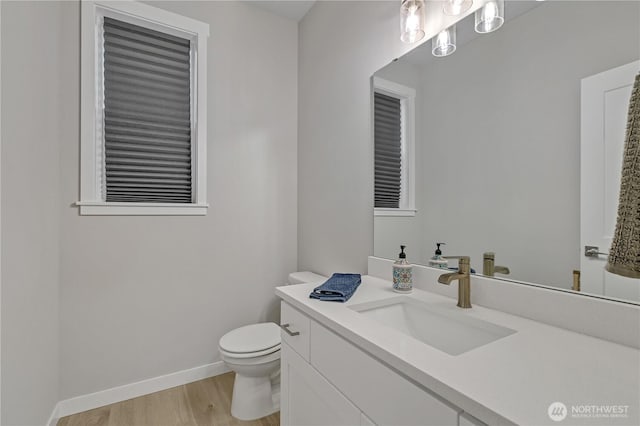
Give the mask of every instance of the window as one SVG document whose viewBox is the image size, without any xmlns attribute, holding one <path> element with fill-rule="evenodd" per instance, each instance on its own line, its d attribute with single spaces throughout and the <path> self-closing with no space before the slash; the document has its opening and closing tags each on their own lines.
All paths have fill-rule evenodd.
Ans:
<svg viewBox="0 0 640 426">
<path fill-rule="evenodd" d="M 81 198 L 78 204 L 82 215 L 206 215 L 206 51 L 209 28 L 207 24 L 134 1 L 95 1 L 82 3 Z"/>
<path fill-rule="evenodd" d="M 376 77 L 373 78 L 374 91 L 374 153 L 375 157 L 374 176 L 375 187 L 374 194 L 374 211 L 376 216 L 415 216 L 414 188 L 415 184 L 414 173 L 414 138 L 415 90 L 405 86 Z"/>
</svg>

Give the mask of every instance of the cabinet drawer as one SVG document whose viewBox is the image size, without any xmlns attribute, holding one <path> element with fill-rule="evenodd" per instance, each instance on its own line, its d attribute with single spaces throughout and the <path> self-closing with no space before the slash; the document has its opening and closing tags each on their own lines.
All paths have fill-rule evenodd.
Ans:
<svg viewBox="0 0 640 426">
<path fill-rule="evenodd" d="M 281 302 L 281 325 L 283 326 L 287 324 L 286 330 L 281 330 L 281 335 L 282 341 L 286 343 L 300 355 L 304 360 L 309 361 L 310 322 L 310 319 L 305 315 L 289 305 L 285 302 Z M 291 334 L 287 332 L 288 329 L 291 333 Z"/>
<path fill-rule="evenodd" d="M 432 425 L 445 426 L 458 426 L 458 410 L 427 391 L 417 386 L 352 344 L 315 322 L 311 322 L 312 336 L 310 350 L 311 364 L 349 399 L 377 425 L 414 425 L 427 426 Z"/>
<path fill-rule="evenodd" d="M 361 412 L 351 402 L 285 343 L 282 347 L 282 364 L 281 422 L 282 426 L 356 426 L 360 424 Z"/>
</svg>

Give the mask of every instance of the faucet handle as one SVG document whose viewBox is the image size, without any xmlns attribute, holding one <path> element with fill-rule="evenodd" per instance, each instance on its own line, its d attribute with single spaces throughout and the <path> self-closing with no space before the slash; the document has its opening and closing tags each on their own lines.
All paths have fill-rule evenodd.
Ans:
<svg viewBox="0 0 640 426">
<path fill-rule="evenodd" d="M 444 259 L 458 259 L 459 263 L 466 264 L 470 264 L 470 257 L 468 256 L 443 256 Z"/>
<path fill-rule="evenodd" d="M 484 253 L 483 254 L 483 259 L 494 260 L 495 260 L 495 253 L 493 252 L 486 252 Z"/>
</svg>

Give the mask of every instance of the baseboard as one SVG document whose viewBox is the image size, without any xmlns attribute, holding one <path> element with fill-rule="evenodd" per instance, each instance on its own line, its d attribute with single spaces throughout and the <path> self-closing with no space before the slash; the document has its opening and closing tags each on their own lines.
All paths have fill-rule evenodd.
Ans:
<svg viewBox="0 0 640 426">
<path fill-rule="evenodd" d="M 82 412 L 107 405 L 156 392 L 229 372 L 229 368 L 222 362 L 217 362 L 145 380 L 104 390 L 97 392 L 68 399 L 58 402 L 46 426 L 55 426 L 59 418 Z"/>
<path fill-rule="evenodd" d="M 46 426 L 56 426 L 58 421 L 61 416 L 58 415 L 58 405 L 57 403 L 54 407 L 52 412 L 46 424 Z"/>
</svg>

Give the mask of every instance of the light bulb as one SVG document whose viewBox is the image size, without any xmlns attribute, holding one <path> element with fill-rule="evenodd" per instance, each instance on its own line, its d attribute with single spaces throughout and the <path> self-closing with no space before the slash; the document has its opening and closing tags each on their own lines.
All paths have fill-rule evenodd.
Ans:
<svg viewBox="0 0 640 426">
<path fill-rule="evenodd" d="M 501 27 L 504 22 L 504 0 L 491 0 L 481 8 L 475 12 L 475 31 L 479 33 L 488 33 L 496 30 Z"/>
<path fill-rule="evenodd" d="M 401 40 L 406 43 L 413 43 L 419 41 L 425 36 L 424 25 L 424 0 L 403 0 L 401 6 Z"/>
<path fill-rule="evenodd" d="M 455 52 L 456 48 L 456 26 L 454 25 L 438 33 L 432 40 L 432 54 L 437 57 L 442 57 L 450 55 Z"/>
</svg>

